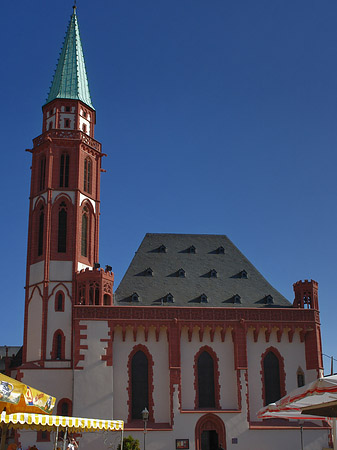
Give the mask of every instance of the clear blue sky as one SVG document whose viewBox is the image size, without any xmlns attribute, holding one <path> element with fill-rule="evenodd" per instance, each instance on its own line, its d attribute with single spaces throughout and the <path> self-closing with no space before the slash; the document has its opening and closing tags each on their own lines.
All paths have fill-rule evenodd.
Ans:
<svg viewBox="0 0 337 450">
<path fill-rule="evenodd" d="M 100 263 L 113 265 L 117 286 L 145 232 L 207 233 L 226 234 L 277 289 L 292 302 L 293 298 L 292 283 L 310 277 L 318 281 L 324 354 L 335 355 L 337 252 L 336 228 L 337 160 L 337 4 L 335 0 L 207 0 L 121 0 L 101 1 L 78 0 L 78 16 L 93 103 L 97 111 L 96 135 L 108 157 L 104 159 L 101 192 L 102 207 L 100 245 Z M 40 134 L 42 121 L 41 107 L 47 95 L 72 9 L 72 1 L 19 0 L 2 3 L 1 107 L 2 141 L 1 212 L 1 275 L 2 279 L 0 345 L 20 345 L 22 341 L 30 164 L 31 155 L 23 150 L 32 147 L 31 140 Z"/>
</svg>

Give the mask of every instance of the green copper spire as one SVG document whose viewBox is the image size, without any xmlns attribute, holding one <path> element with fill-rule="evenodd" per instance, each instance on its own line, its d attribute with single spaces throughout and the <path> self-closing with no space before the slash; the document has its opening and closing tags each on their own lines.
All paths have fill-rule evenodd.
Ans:
<svg viewBox="0 0 337 450">
<path fill-rule="evenodd" d="M 91 100 L 88 83 L 84 59 L 80 36 L 78 23 L 76 13 L 76 6 L 74 6 L 73 11 L 68 28 L 62 50 L 58 62 L 46 104 L 57 98 L 66 99 L 71 99 L 80 100 L 90 107 L 94 109 Z"/>
</svg>

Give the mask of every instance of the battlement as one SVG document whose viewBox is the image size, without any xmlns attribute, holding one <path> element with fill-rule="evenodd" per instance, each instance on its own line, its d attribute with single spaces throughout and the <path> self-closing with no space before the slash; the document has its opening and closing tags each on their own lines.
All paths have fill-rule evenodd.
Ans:
<svg viewBox="0 0 337 450">
<path fill-rule="evenodd" d="M 113 303 L 113 291 L 114 275 L 112 271 L 99 268 L 85 268 L 76 274 L 76 300 L 75 304 L 79 305 L 106 306 L 111 306 Z"/>
<path fill-rule="evenodd" d="M 294 294 L 295 292 L 295 298 L 293 303 L 293 307 L 298 308 L 310 309 L 314 309 L 319 310 L 318 299 L 318 282 L 311 280 L 307 280 L 301 281 L 301 280 L 293 284 Z"/>
</svg>

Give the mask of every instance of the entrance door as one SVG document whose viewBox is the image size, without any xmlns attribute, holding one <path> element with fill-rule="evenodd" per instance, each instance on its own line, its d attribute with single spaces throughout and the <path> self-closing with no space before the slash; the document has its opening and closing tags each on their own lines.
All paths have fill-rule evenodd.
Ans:
<svg viewBox="0 0 337 450">
<path fill-rule="evenodd" d="M 201 450 L 218 450 L 219 445 L 218 442 L 218 435 L 216 431 L 214 430 L 203 430 L 201 436 Z"/>
</svg>

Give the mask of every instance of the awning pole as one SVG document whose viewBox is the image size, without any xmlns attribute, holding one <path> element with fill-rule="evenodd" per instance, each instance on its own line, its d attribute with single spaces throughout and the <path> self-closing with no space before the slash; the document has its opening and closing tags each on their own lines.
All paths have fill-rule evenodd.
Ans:
<svg viewBox="0 0 337 450">
<path fill-rule="evenodd" d="M 124 431 L 122 428 L 121 435 L 121 450 L 123 450 L 123 437 Z"/>
<path fill-rule="evenodd" d="M 57 446 L 58 438 L 59 427 L 56 428 L 55 439 L 54 446 L 54 450 L 57 450 Z"/>
<path fill-rule="evenodd" d="M 303 427 L 302 424 L 300 428 L 301 440 L 301 450 L 304 450 L 303 443 Z"/>
<path fill-rule="evenodd" d="M 63 450 L 66 450 L 67 441 L 68 427 L 66 427 L 66 430 L 64 436 L 63 446 Z"/>
<path fill-rule="evenodd" d="M 2 430 L 1 435 L 1 439 L 0 450 L 5 450 L 6 437 L 7 435 L 8 424 L 3 424 L 1 427 Z"/>
</svg>

